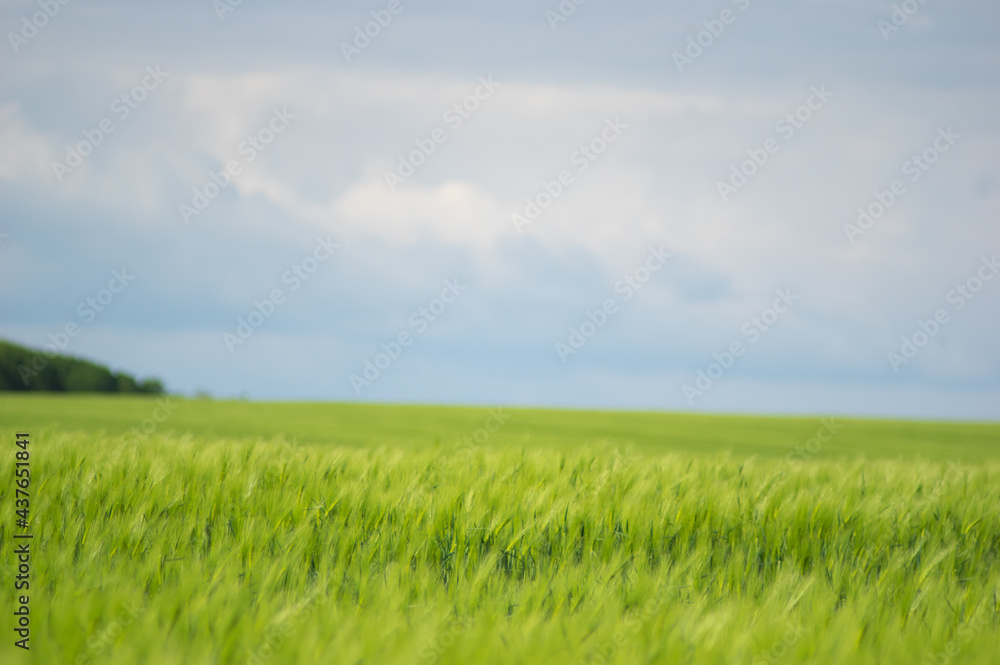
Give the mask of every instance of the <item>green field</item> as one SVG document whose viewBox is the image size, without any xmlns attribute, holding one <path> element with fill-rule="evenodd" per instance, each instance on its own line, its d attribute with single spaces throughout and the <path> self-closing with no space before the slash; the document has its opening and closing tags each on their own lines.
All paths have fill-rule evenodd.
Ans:
<svg viewBox="0 0 1000 665">
<path fill-rule="evenodd" d="M 978 424 L 730 417 L 645 413 L 461 408 L 187 401 L 172 398 L 165 409 L 152 398 L 19 396 L 0 396 L 0 462 L 3 466 L 0 576 L 5 608 L 14 607 L 14 504 L 15 432 L 31 432 L 31 658 L 15 648 L 11 623 L 5 625 L 2 663 L 327 663 L 425 665 L 436 663 L 998 663 L 1000 636 L 1000 424 Z"/>
</svg>

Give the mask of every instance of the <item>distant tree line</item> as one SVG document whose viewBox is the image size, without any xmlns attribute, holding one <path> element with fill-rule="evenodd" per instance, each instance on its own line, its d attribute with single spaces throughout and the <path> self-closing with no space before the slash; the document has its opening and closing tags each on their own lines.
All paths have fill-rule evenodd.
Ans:
<svg viewBox="0 0 1000 665">
<path fill-rule="evenodd" d="M 164 385 L 158 379 L 145 379 L 139 382 L 132 376 L 121 372 L 113 373 L 107 367 L 80 359 L 40 350 L 35 350 L 0 340 L 0 391 L 104 392 L 164 394 Z"/>
</svg>

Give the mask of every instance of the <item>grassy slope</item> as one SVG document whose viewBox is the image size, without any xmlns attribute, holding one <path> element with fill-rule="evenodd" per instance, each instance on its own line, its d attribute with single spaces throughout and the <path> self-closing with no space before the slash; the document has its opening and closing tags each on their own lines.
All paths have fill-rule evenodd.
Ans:
<svg viewBox="0 0 1000 665">
<path fill-rule="evenodd" d="M 483 426 L 488 409 L 478 408 L 297 403 L 265 403 L 171 400 L 178 408 L 157 430 L 247 440 L 281 436 L 303 443 L 324 443 L 348 446 L 392 445 L 419 449 L 438 445 L 449 446 Z M 591 441 L 653 453 L 671 451 L 714 453 L 727 450 L 738 456 L 781 456 L 805 445 L 821 425 L 818 418 L 730 417 L 657 413 L 503 409 L 511 417 L 501 430 L 490 437 L 490 444 L 573 449 Z M 815 455 L 816 460 L 834 456 L 975 461 L 1000 458 L 1000 423 L 979 424 L 836 419 L 844 428 Z M 151 398 L 127 396 L 26 396 L 2 394 L 0 398 L 0 427 L 21 427 L 35 432 L 44 427 L 57 427 L 60 431 L 103 432 L 116 438 L 151 416 L 157 400 Z"/>
</svg>

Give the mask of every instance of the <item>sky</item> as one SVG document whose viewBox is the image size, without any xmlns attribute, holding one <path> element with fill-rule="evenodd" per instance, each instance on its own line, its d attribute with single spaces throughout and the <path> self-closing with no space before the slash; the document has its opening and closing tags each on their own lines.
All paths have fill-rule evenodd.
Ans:
<svg viewBox="0 0 1000 665">
<path fill-rule="evenodd" d="M 668 3 L 602 0 L 449 2 L 385 0 L 345 3 L 204 0 L 167 3 L 15 0 L 0 10 L 0 338 L 87 358 L 136 375 L 160 377 L 172 392 L 256 399 L 426 403 L 990 420 L 1000 418 L 1000 224 L 1000 5 L 991 1 L 728 0 Z"/>
</svg>

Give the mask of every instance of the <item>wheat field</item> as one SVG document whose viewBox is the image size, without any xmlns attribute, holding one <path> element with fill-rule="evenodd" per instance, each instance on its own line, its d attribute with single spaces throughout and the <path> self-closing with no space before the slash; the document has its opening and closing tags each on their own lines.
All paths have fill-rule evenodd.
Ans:
<svg viewBox="0 0 1000 665">
<path fill-rule="evenodd" d="M 4 663 L 398 663 L 404 665 L 442 663 L 996 663 L 1000 609 L 1000 464 L 992 458 L 996 426 L 953 430 L 955 445 L 980 446 L 981 458 L 963 463 L 918 450 L 909 458 L 799 449 L 799 454 L 736 454 L 724 446 L 699 452 L 671 449 L 669 430 L 659 446 L 583 438 L 575 446 L 539 441 L 476 442 L 484 436 L 427 437 L 426 445 L 386 444 L 373 418 L 371 445 L 298 441 L 294 435 L 252 439 L 179 431 L 180 420 L 136 440 L 114 424 L 120 401 L 86 402 L 86 414 L 104 408 L 109 416 L 100 431 L 71 415 L 81 402 L 33 402 L 37 410 L 60 414 L 58 426 L 32 415 L 32 499 L 31 658 L 5 643 Z M 15 464 L 13 402 L 0 407 L 3 469 Z M 732 438 L 733 421 L 708 418 L 697 425 Z M 11 599 L 15 561 L 2 558 L 3 593 Z M 11 519 L 0 530 L 2 551 L 13 551 Z M 3 506 L 12 506 L 11 483 L 0 488 Z M 423 415 L 428 433 L 435 431 L 433 409 Z M 469 423 L 482 421 L 486 411 L 469 409 Z M 141 415 L 153 402 L 131 401 Z M 190 402 L 187 411 L 220 408 Z M 516 412 L 495 437 L 518 421 Z"/>
</svg>

